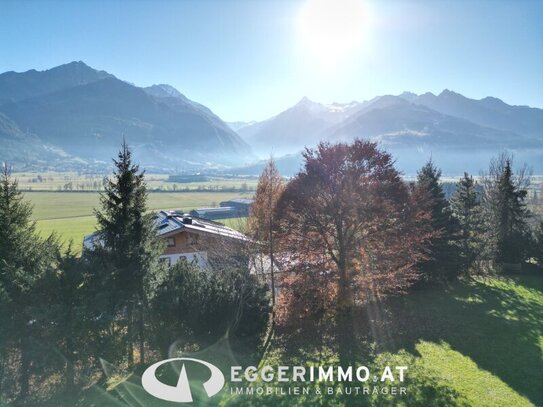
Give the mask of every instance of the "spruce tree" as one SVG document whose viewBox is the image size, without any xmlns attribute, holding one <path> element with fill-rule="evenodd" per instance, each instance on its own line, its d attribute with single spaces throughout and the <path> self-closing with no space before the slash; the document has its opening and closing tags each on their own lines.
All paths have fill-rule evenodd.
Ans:
<svg viewBox="0 0 543 407">
<path fill-rule="evenodd" d="M 482 245 L 482 216 L 480 198 L 477 190 L 477 186 L 472 176 L 465 173 L 456 186 L 456 190 L 451 200 L 451 206 L 453 214 L 458 222 L 460 229 L 458 239 L 460 260 L 464 272 L 468 272 L 475 262 Z"/>
<path fill-rule="evenodd" d="M 430 281 L 449 280 L 458 276 L 459 270 L 457 239 L 458 231 L 458 223 L 452 215 L 451 206 L 446 198 L 442 187 L 440 183 L 441 172 L 430 159 L 421 169 L 417 175 L 416 188 L 420 189 L 424 192 L 423 196 L 427 199 L 426 206 L 431 215 L 431 225 L 436 235 L 431 241 L 431 248 L 430 259 L 423 262 L 419 265 L 425 281 Z"/>
<path fill-rule="evenodd" d="M 35 347 L 35 340 L 38 334 L 36 324 L 28 322 L 34 321 L 41 312 L 39 302 L 35 302 L 35 290 L 47 267 L 51 265 L 53 252 L 48 244 L 51 240 L 44 241 L 35 234 L 35 223 L 31 220 L 32 214 L 32 206 L 24 198 L 18 187 L 17 181 L 12 179 L 8 166 L 4 164 L 0 178 L 0 359 L 4 356 L 6 351 L 11 347 L 17 348 L 20 354 L 19 398 L 25 399 L 29 391 L 30 367 Z"/>
<path fill-rule="evenodd" d="M 523 260 L 523 255 L 526 251 L 527 247 L 527 243 L 526 234 L 528 229 L 527 224 L 527 219 L 529 215 L 525 201 L 527 194 L 526 190 L 516 186 L 513 179 L 512 166 L 511 160 L 507 159 L 502 172 L 498 180 L 496 193 L 497 203 L 496 223 L 497 245 L 497 253 L 496 260 L 501 263 L 517 263 Z"/>
<path fill-rule="evenodd" d="M 532 246 L 531 250 L 532 256 L 537 262 L 539 266 L 543 266 L 543 221 L 540 221 L 533 233 L 532 242 Z"/>
<path fill-rule="evenodd" d="M 133 365 L 133 344 L 137 327 L 140 349 L 140 362 L 144 363 L 144 311 L 146 307 L 146 294 L 145 285 L 147 280 L 158 268 L 158 260 L 162 250 L 162 244 L 157 236 L 152 214 L 146 214 L 147 208 L 146 204 L 147 196 L 144 174 L 132 160 L 132 154 L 125 141 L 114 163 L 115 169 L 112 178 L 107 181 L 105 189 L 100 198 L 101 210 L 95 211 L 98 223 L 98 246 L 95 252 L 104 259 L 109 276 L 110 303 L 114 313 L 119 312 L 126 317 L 127 334 L 125 339 L 128 363 Z"/>
</svg>

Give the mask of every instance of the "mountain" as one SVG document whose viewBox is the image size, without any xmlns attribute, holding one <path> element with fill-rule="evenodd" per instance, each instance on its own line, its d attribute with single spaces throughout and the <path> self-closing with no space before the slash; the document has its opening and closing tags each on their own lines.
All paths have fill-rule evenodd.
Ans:
<svg viewBox="0 0 543 407">
<path fill-rule="evenodd" d="M 518 160 L 525 161 L 534 166 L 534 171 L 543 172 L 543 110 L 524 106 L 511 106 L 498 99 L 489 97 L 481 100 L 473 100 L 451 91 L 446 90 L 437 96 L 428 93 L 421 95 L 405 92 L 398 96 L 388 95 L 376 97 L 366 102 L 358 103 L 323 105 L 304 98 L 298 104 L 267 120 L 239 129 L 238 133 L 263 157 L 273 153 L 277 155 L 297 153 L 305 146 L 313 146 L 320 141 L 348 141 L 358 137 L 369 139 L 378 142 L 381 146 L 394 154 L 401 169 L 412 175 L 430 156 L 437 160 L 446 174 L 459 174 L 466 170 L 478 173 L 490 157 L 504 150 L 512 151 Z"/>
<path fill-rule="evenodd" d="M 9 81 L 2 81 L 6 74 L 0 75 L 0 89 L 11 89 L 3 98 L 11 100 L 0 104 L 0 112 L 19 128 L 26 137 L 32 133 L 35 142 L 54 147 L 71 156 L 77 157 L 89 162 L 101 161 L 110 162 L 124 136 L 135 151 L 135 156 L 143 165 L 158 167 L 163 169 L 205 166 L 221 164 L 239 165 L 252 157 L 249 146 L 218 117 L 206 107 L 190 100 L 169 85 L 157 85 L 147 88 L 140 88 L 118 79 L 114 76 L 91 68 L 82 63 L 71 63 L 43 72 L 30 71 L 13 76 L 8 72 Z M 44 78 L 44 85 L 38 77 Z"/>
<path fill-rule="evenodd" d="M 52 145 L 44 144 L 37 136 L 25 132 L 6 116 L 0 113 L 0 162 L 6 162 L 10 164 L 16 163 L 18 169 L 31 169 L 37 167 L 49 169 L 53 169 L 74 170 L 81 166 L 82 162 L 75 157 L 71 156 L 61 149 Z"/>
<path fill-rule="evenodd" d="M 370 106 L 355 114 L 339 125 L 327 131 L 327 140 L 348 140 L 359 137 L 365 138 L 380 142 L 383 146 L 416 147 L 424 146 L 437 149 L 441 148 L 462 150 L 469 149 L 503 149 L 513 147 L 520 144 L 527 148 L 534 148 L 539 146 L 540 141 L 528 136 L 521 136 L 513 132 L 484 127 L 464 119 L 440 113 L 425 106 L 409 102 L 400 97 L 392 96 L 384 96 Z"/>
<path fill-rule="evenodd" d="M 87 84 L 108 78 L 114 78 L 114 76 L 104 71 L 95 70 L 80 61 L 78 62 L 73 62 L 43 71 L 31 70 L 21 73 L 11 71 L 0 74 L 0 105 L 10 102 L 14 102 L 66 89 L 73 87 Z"/>
<path fill-rule="evenodd" d="M 446 89 L 437 96 L 431 93 L 427 93 L 419 95 L 407 92 L 399 96 L 414 103 L 426 106 L 436 111 L 449 115 L 461 118 L 483 126 L 514 132 L 535 137 L 543 138 L 543 109 L 532 108 L 527 106 L 512 106 L 495 97 L 488 97 L 478 100 L 468 98 L 460 94 Z"/>
<path fill-rule="evenodd" d="M 249 122 L 243 121 L 236 121 L 232 122 L 227 122 L 228 126 L 234 131 L 238 132 L 240 129 L 254 124 L 258 122 L 256 121 L 247 121 Z"/>
<path fill-rule="evenodd" d="M 304 96 L 297 104 L 283 112 L 265 121 L 242 127 L 237 130 L 241 137 L 256 151 L 266 156 L 271 152 L 278 154 L 291 153 L 306 146 L 315 144 L 325 136 L 327 129 L 342 122 L 352 114 L 362 108 L 364 104 L 354 102 L 347 104 L 336 104 L 326 105 L 314 102 Z"/>
<path fill-rule="evenodd" d="M 290 154 L 278 157 L 274 157 L 275 164 L 280 174 L 284 176 L 291 176 L 297 173 L 302 167 L 303 158 L 301 152 L 296 154 Z M 259 176 L 269 162 L 269 158 L 261 160 L 259 160 L 246 166 L 234 168 L 230 168 L 222 171 L 222 173 L 226 175 L 245 176 Z"/>
</svg>

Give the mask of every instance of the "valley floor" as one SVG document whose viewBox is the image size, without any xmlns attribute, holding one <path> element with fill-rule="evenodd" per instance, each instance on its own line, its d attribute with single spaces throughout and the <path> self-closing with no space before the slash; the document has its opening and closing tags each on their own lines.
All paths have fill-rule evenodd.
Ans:
<svg viewBox="0 0 543 407">
<path fill-rule="evenodd" d="M 33 218 L 36 222 L 37 229 L 41 236 L 46 237 L 55 231 L 63 243 L 73 240 L 74 244 L 74 250 L 79 251 L 82 245 L 83 237 L 94 232 L 96 225 L 96 219 L 93 212 L 94 208 L 99 208 L 99 193 L 93 192 L 26 192 L 25 197 L 34 207 Z M 251 197 L 253 193 L 219 192 L 150 192 L 149 196 L 148 205 L 149 210 L 170 209 L 181 209 L 187 212 L 194 208 L 218 206 L 221 201 L 242 197 Z M 231 227 L 237 228 L 239 223 L 233 219 L 229 219 L 225 222 Z"/>
</svg>

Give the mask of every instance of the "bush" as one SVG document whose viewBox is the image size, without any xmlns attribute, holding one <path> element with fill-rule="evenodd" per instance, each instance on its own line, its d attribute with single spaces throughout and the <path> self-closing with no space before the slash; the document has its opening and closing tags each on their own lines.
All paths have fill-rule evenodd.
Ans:
<svg viewBox="0 0 543 407">
<path fill-rule="evenodd" d="M 249 346 L 256 351 L 267 326 L 270 308 L 268 288 L 262 284 L 245 270 L 203 271 L 191 263 L 181 262 L 168 270 L 167 275 L 157 287 L 150 304 L 154 328 L 153 340 L 163 356 L 167 357 L 171 345 L 175 343 L 181 349 L 201 348 L 212 344 L 225 335 L 231 340 L 233 345 Z"/>
</svg>

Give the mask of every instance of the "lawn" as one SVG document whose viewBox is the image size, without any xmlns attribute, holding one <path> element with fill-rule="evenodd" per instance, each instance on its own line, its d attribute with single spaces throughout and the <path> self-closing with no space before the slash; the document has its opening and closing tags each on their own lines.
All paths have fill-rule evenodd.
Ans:
<svg viewBox="0 0 543 407">
<path fill-rule="evenodd" d="M 53 232 L 58 233 L 62 241 L 66 242 L 73 238 L 76 245 L 82 242 L 83 237 L 93 232 L 95 228 L 95 218 L 92 210 L 99 207 L 99 193 L 71 192 L 26 192 L 25 197 L 34 206 L 33 219 L 37 221 L 37 230 L 42 236 L 46 236 Z M 218 206 L 221 201 L 227 200 L 238 197 L 251 197 L 251 194 L 219 192 L 178 192 L 174 193 L 150 193 L 148 203 L 149 210 L 168 209 L 182 209 L 186 211 L 199 207 Z M 238 218 L 226 221 L 233 227 L 242 223 Z"/>
<path fill-rule="evenodd" d="M 373 326 L 366 328 L 371 331 L 368 354 L 360 360 L 360 364 L 372 366 L 407 365 L 407 396 L 358 396 L 353 405 L 450 406 L 543 406 L 543 276 L 527 275 L 508 279 L 481 279 L 465 284 L 456 284 L 446 290 L 434 288 L 416 292 L 370 311 Z M 316 347 L 300 345 L 289 345 L 285 338 L 277 338 L 261 365 L 337 365 L 337 357 L 330 346 Z M 226 405 L 345 405 L 341 396 L 299 396 L 295 398 L 274 396 L 234 396 L 226 395 L 221 402 Z"/>
</svg>

